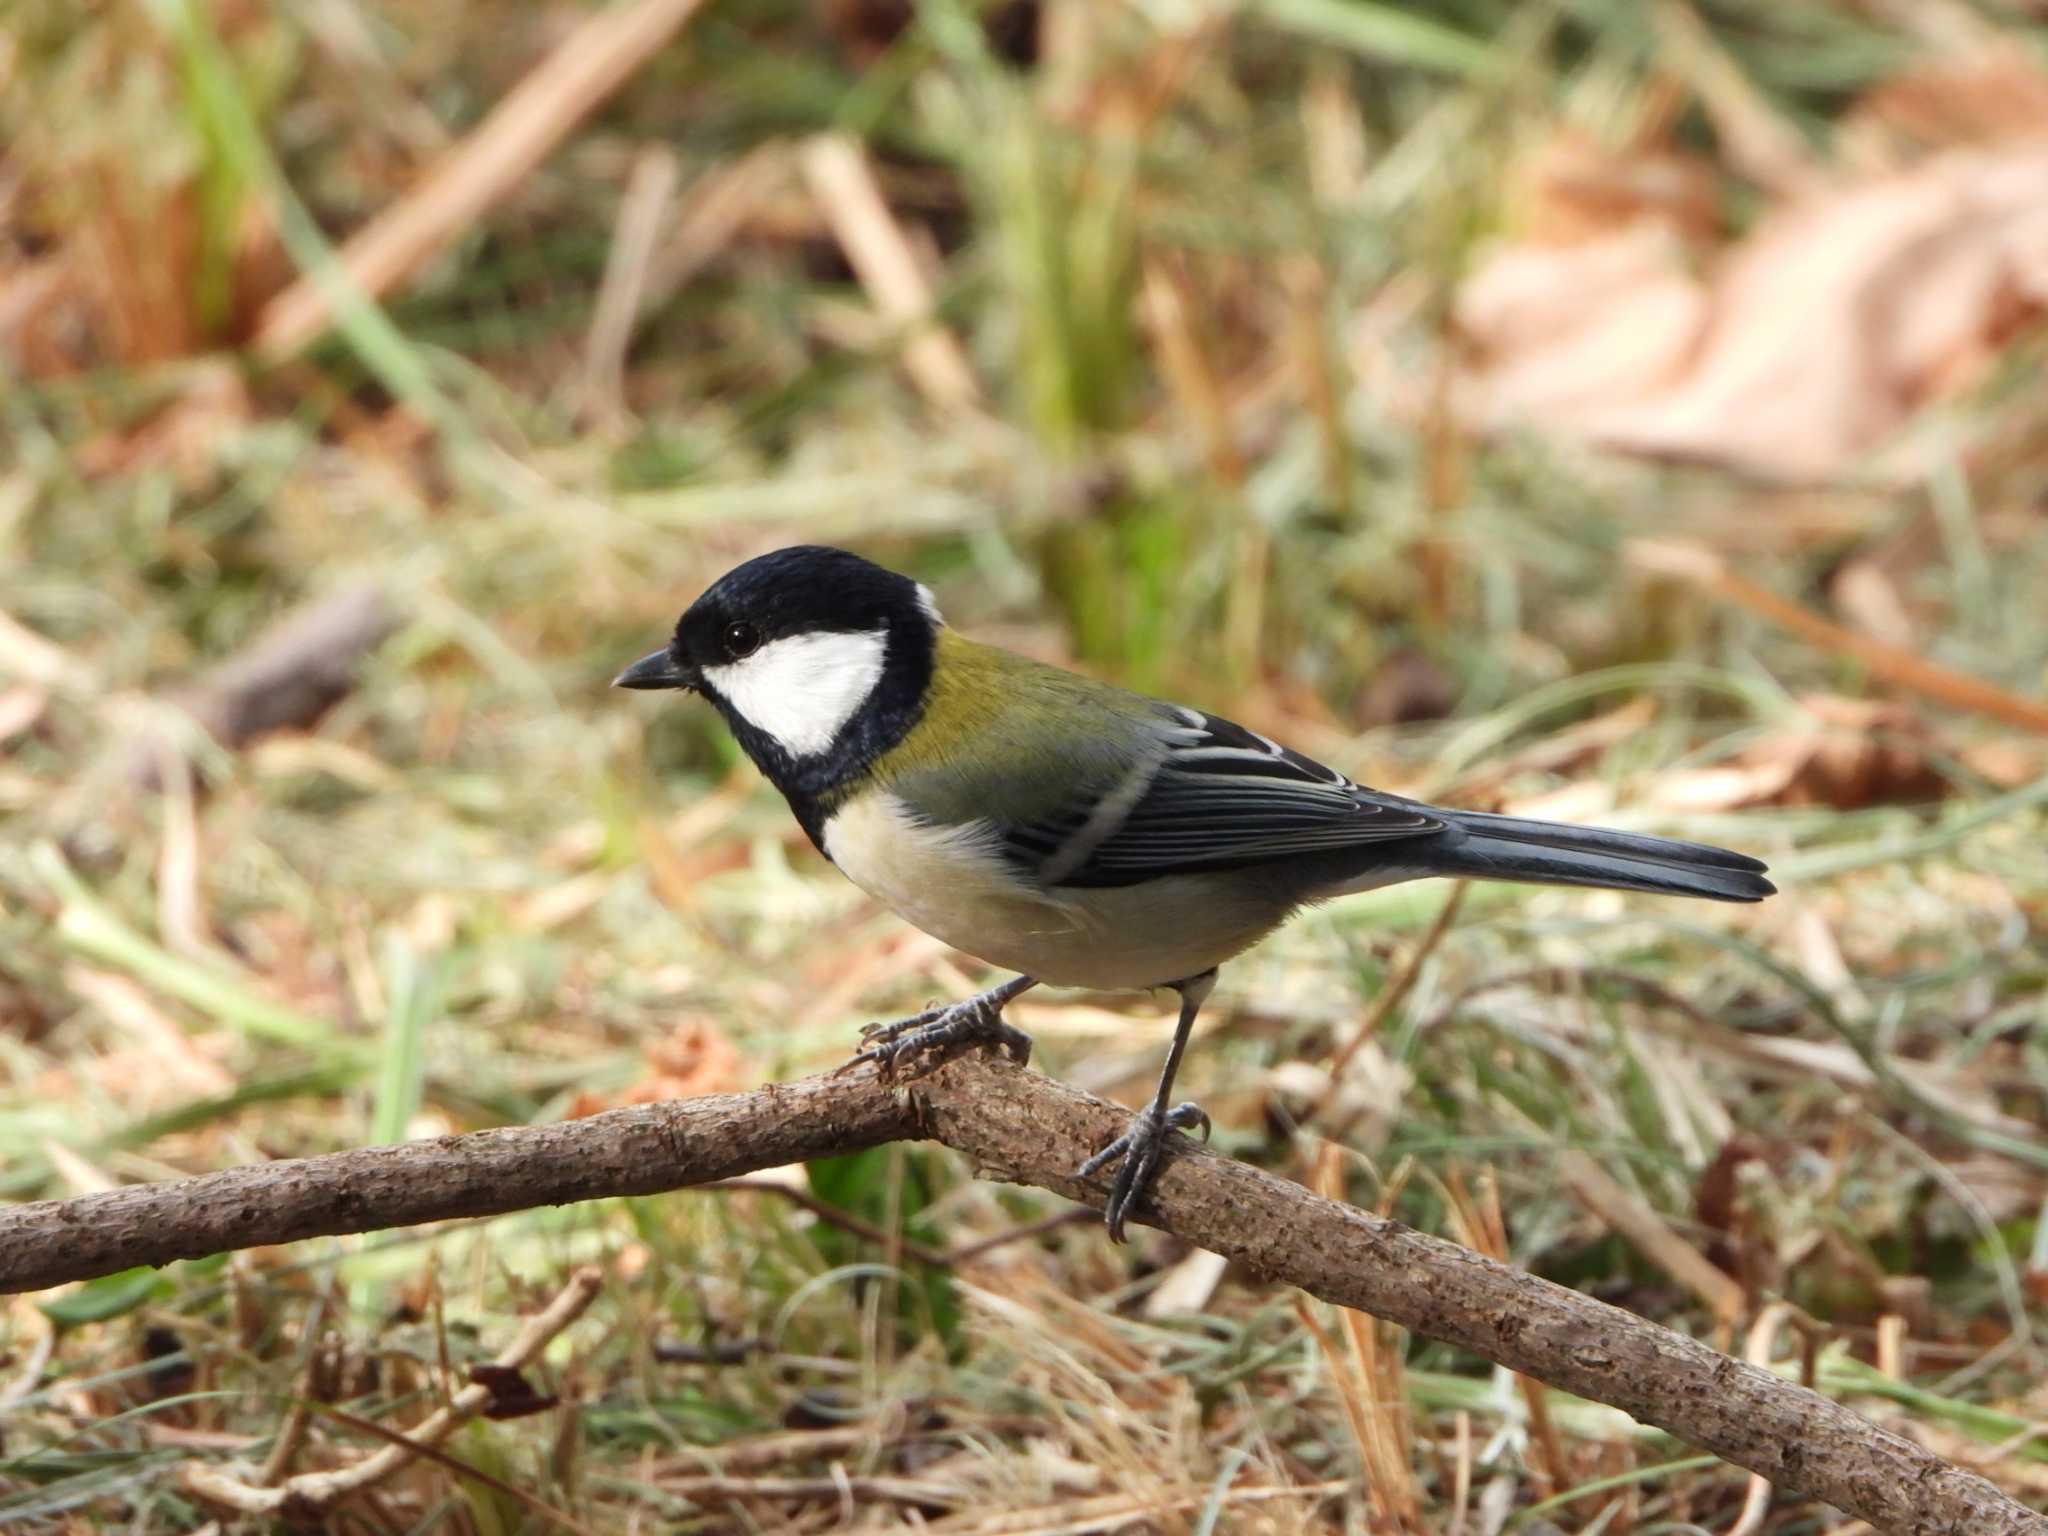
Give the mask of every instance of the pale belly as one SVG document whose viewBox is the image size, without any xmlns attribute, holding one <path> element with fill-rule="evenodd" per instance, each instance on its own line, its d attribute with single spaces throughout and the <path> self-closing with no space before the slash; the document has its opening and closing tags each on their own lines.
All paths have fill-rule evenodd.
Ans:
<svg viewBox="0 0 2048 1536">
<path fill-rule="evenodd" d="M 1247 897 L 1240 885 L 1208 875 L 1122 887 L 1065 892 L 1055 899 L 1019 888 L 979 826 L 937 828 L 917 823 L 893 796 L 878 791 L 861 797 L 835 815 L 824 829 L 825 850 L 847 877 L 910 924 L 996 967 L 1019 972 L 1049 984 L 1107 990 L 1153 987 L 1199 975 L 1249 947 L 1286 917 L 1286 907 Z"/>
</svg>

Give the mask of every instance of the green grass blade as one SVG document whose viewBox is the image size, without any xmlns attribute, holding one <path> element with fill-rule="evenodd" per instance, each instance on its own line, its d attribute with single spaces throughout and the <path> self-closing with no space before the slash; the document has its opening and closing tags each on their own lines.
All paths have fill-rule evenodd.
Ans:
<svg viewBox="0 0 2048 1536">
<path fill-rule="evenodd" d="M 403 1141 L 422 1101 L 425 1070 L 424 1036 L 428 1022 L 438 1014 L 441 989 L 438 966 L 424 962 L 406 939 L 393 934 L 386 943 L 383 969 L 387 1008 L 385 1029 L 379 1053 L 376 1095 L 371 1128 L 372 1143 L 387 1144 Z"/>
<path fill-rule="evenodd" d="M 1459 31 L 1395 7 L 1354 0 L 1253 0 L 1248 10 L 1275 27 L 1311 41 L 1333 45 L 1378 61 L 1442 73 L 1469 76 L 1484 74 L 1496 68 L 1497 56 L 1494 48 Z"/>
<path fill-rule="evenodd" d="M 147 0 L 145 10 L 179 53 L 194 111 L 201 117 L 203 136 L 218 150 L 225 171 L 246 185 L 262 188 L 271 202 L 280 241 L 295 264 L 314 279 L 331 305 L 339 335 L 382 386 L 442 432 L 464 442 L 473 436 L 466 421 L 435 385 L 421 353 L 342 265 L 315 219 L 291 189 L 271 153 L 267 138 L 205 13 L 185 0 Z"/>
<path fill-rule="evenodd" d="M 333 1024 L 263 997 L 227 972 L 202 962 L 170 953 L 134 931 L 84 886 L 53 844 L 40 843 L 29 851 L 30 866 L 62 904 L 55 933 L 69 949 L 126 973 L 242 1035 L 294 1046 L 324 1055 L 350 1052 L 356 1048 L 338 1039 Z"/>
</svg>

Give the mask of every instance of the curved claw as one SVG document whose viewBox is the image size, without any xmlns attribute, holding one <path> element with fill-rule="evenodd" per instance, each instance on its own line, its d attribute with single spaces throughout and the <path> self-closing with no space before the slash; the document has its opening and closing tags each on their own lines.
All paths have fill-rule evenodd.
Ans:
<svg viewBox="0 0 2048 1536">
<path fill-rule="evenodd" d="M 859 1037 L 863 1044 L 884 1045 L 941 1020 L 950 1011 L 947 1007 L 934 1004 L 907 1018 L 889 1022 L 871 1021 L 862 1028 Z"/>
<path fill-rule="evenodd" d="M 886 1080 L 893 1076 L 895 1051 L 891 1044 L 885 1042 L 854 1054 L 834 1069 L 831 1075 L 837 1077 L 845 1074 L 866 1063 L 872 1062 L 877 1065 L 878 1073 Z"/>
<path fill-rule="evenodd" d="M 839 1074 L 871 1061 L 883 1081 L 892 1081 L 904 1062 L 941 1057 L 951 1049 L 976 1043 L 994 1044 L 1020 1066 L 1029 1064 L 1033 1042 L 1028 1035 L 1002 1021 L 999 1007 L 992 1007 L 985 998 L 974 998 L 955 1005 L 933 1009 L 893 1023 L 871 1023 L 860 1033 L 864 1048 L 836 1069 Z"/>
<path fill-rule="evenodd" d="M 1213 1122 L 1207 1112 L 1199 1105 L 1191 1101 L 1186 1101 L 1172 1108 L 1166 1116 L 1166 1122 L 1171 1128 L 1187 1132 L 1199 1126 L 1202 1142 L 1207 1143 L 1213 1135 Z"/>
<path fill-rule="evenodd" d="M 1076 1172 L 1075 1178 L 1090 1178 L 1117 1160 L 1122 1160 L 1104 1207 L 1105 1224 L 1112 1242 L 1123 1242 L 1126 1219 L 1133 1205 L 1143 1199 L 1162 1158 L 1169 1132 L 1200 1126 L 1206 1142 L 1213 1126 L 1209 1116 L 1197 1103 L 1185 1102 L 1160 1115 L 1149 1107 L 1135 1115 L 1130 1128 L 1088 1159 Z"/>
</svg>

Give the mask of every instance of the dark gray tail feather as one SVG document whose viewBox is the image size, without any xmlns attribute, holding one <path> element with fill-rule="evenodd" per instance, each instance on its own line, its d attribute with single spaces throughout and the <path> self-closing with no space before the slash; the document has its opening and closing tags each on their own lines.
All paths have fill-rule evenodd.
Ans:
<svg viewBox="0 0 2048 1536">
<path fill-rule="evenodd" d="M 1775 893 L 1775 886 L 1764 877 L 1765 864 L 1747 856 L 1707 845 L 1611 830 L 1432 807 L 1433 812 L 1451 824 L 1448 830 L 1427 842 L 1433 874 L 1693 896 L 1726 901 L 1755 902 Z"/>
</svg>

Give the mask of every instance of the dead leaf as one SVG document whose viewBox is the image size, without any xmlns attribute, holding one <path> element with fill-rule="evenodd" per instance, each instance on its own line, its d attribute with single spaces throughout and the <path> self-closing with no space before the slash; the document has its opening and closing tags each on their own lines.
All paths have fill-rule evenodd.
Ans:
<svg viewBox="0 0 2048 1536">
<path fill-rule="evenodd" d="M 1700 1174 L 1695 1190 L 1695 1220 L 1708 1234 L 1706 1257 L 1718 1268 L 1740 1280 L 1751 1293 L 1766 1289 L 1773 1278 L 1768 1269 L 1769 1247 L 1759 1241 L 1752 1221 L 1742 1202 L 1741 1171 L 1748 1164 L 1767 1159 L 1764 1147 L 1739 1135 L 1724 1142 Z"/>
<path fill-rule="evenodd" d="M 1707 292 L 1687 271 L 1686 249 L 1669 229 L 1654 221 L 1569 246 L 1525 244 L 1501 250 L 1461 287 L 1455 299 L 1455 320 L 1476 361 L 1455 387 L 1459 412 L 1484 427 L 1499 428 L 1522 422 L 1565 429 L 1612 403 L 1672 387 L 1681 379 L 1709 317 Z"/>
<path fill-rule="evenodd" d="M 2015 789 L 2034 781 L 2048 770 L 2040 742 L 2013 738 L 1993 738 L 1959 747 L 1956 756 L 1962 764 L 1989 784 L 2000 789 Z"/>
<path fill-rule="evenodd" d="M 1901 704 L 1815 694 L 1800 701 L 1808 719 L 1799 726 L 1771 733 L 1755 742 L 1730 764 L 1665 774 L 1646 797 L 1661 809 L 1694 813 L 1768 805 L 1813 806 L 1853 809 L 1879 804 L 1923 802 L 1941 797 L 1949 785 L 1936 763 L 1954 756 L 1929 723 Z"/>
<path fill-rule="evenodd" d="M 559 1406 L 560 1397 L 537 1392 L 518 1368 L 489 1362 L 479 1362 L 469 1366 L 470 1383 L 484 1387 L 490 1394 L 490 1400 L 482 1410 L 483 1417 L 494 1420 L 504 1420 L 531 1415 Z"/>
<path fill-rule="evenodd" d="M 1907 171 L 1791 202 L 1766 218 L 1704 278 L 1692 274 L 1684 245 L 1662 220 L 1644 220 L 1614 235 L 1567 247 L 1520 244 L 1501 251 L 1466 283 L 1456 299 L 1456 319 L 1475 352 L 1455 390 L 1458 410 L 1483 429 L 1535 426 L 1625 453 L 1726 465 L 1781 482 L 1826 481 L 1851 472 L 1900 478 L 1912 470 L 1905 453 L 1874 467 L 1867 456 L 1891 444 L 1918 409 L 1973 388 L 2011 335 L 2048 315 L 2048 143 L 1945 153 Z"/>
<path fill-rule="evenodd" d="M 709 1016 L 689 1015 L 677 1021 L 667 1036 L 646 1047 L 646 1073 L 639 1081 L 618 1092 L 607 1095 L 587 1091 L 577 1095 L 568 1108 L 568 1118 L 580 1118 L 615 1108 L 738 1090 L 757 1080 L 758 1075 Z"/>
<path fill-rule="evenodd" d="M 1663 225 L 1688 243 L 1710 240 L 1721 225 L 1719 193 L 1714 166 L 1704 159 L 1660 145 L 1611 150 L 1571 129 L 1553 135 L 1519 157 L 1507 176 L 1508 219 L 1519 234 L 1535 244 L 1572 246 L 1652 223 Z"/>
<path fill-rule="evenodd" d="M 2037 134 L 2048 120 L 2048 73 L 2029 51 L 2001 40 L 1981 49 L 1919 65 L 1869 91 L 1845 116 L 1835 133 L 1837 149 L 1844 157 L 1875 168 L 1895 166 L 1929 152 L 1974 145 L 1989 145 Z"/>
<path fill-rule="evenodd" d="M 348 1007 L 342 973 L 330 948 L 296 915 L 282 909 L 270 909 L 239 916 L 229 928 L 230 945 L 264 980 L 265 986 L 283 1001 L 308 1012 L 337 1018 L 347 1016 Z"/>
<path fill-rule="evenodd" d="M 79 301 L 68 265 L 63 256 L 53 256 L 13 266 L 0 274 L 0 354 L 12 368 L 30 378 L 56 377 L 75 371 L 84 361 L 76 354 L 81 332 L 86 328 L 79 313 L 84 307 Z"/>
</svg>

